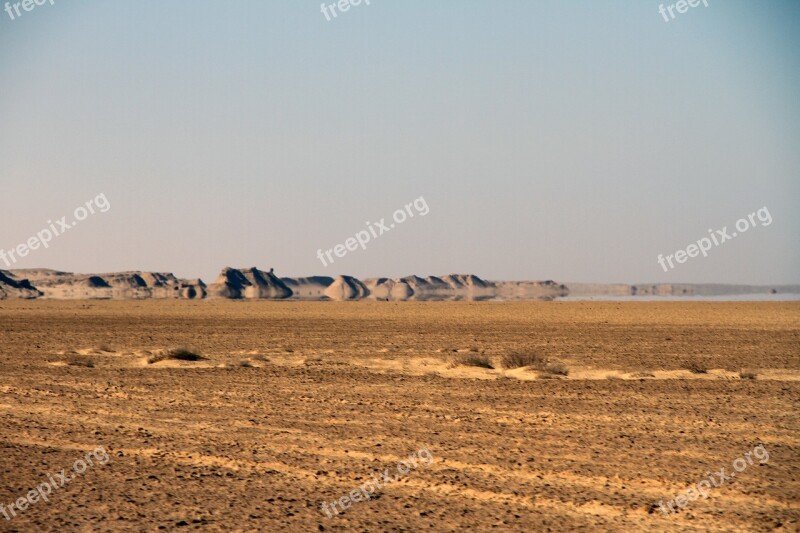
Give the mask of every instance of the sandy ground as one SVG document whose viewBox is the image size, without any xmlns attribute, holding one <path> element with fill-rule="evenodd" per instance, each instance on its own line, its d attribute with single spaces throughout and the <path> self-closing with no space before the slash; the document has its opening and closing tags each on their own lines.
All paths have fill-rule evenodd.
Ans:
<svg viewBox="0 0 800 533">
<path fill-rule="evenodd" d="M 560 531 L 575 530 L 734 531 L 800 531 L 800 303 L 715 303 L 585 302 L 453 303 L 164 301 L 4 301 L 0 303 L 0 504 L 7 506 L 76 461 L 102 445 L 109 461 L 96 460 L 84 472 L 7 521 L 0 513 L 1 531 L 139 531 L 185 529 L 240 531 Z M 767 462 L 756 461 L 680 511 L 666 516 L 658 507 L 724 467 L 730 475 L 733 461 L 759 446 L 769 451 Z M 499 363 L 508 351 L 537 353 L 565 364 L 569 375 L 551 375 L 527 368 L 505 369 Z M 342 512 L 328 517 L 321 504 L 336 501 L 388 469 L 392 480 L 364 501 L 337 503 Z M 204 360 L 148 362 L 148 357 L 184 345 L 204 356 Z M 488 357 L 494 369 L 458 365 L 462 358 Z M 708 368 L 707 373 L 692 373 L 688 363 Z"/>
</svg>

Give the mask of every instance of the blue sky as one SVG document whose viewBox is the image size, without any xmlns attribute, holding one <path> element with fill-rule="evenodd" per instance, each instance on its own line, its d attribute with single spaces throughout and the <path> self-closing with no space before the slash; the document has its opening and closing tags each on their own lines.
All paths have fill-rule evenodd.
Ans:
<svg viewBox="0 0 800 533">
<path fill-rule="evenodd" d="M 349 274 L 361 277 L 470 272 L 491 279 L 554 279 L 563 281 L 654 282 L 800 283 L 800 254 L 798 250 L 800 181 L 800 1 L 711 0 L 665 23 L 654 1 L 371 0 L 327 22 L 318 1 L 124 1 L 85 2 L 54 0 L 12 19 L 0 11 L 0 248 L 8 250 L 101 192 L 113 206 L 20 260 L 14 267 L 47 267 L 73 271 L 157 270 L 212 280 L 223 266 L 275 268 L 280 275 Z M 774 220 L 770 226 L 758 227 L 666 273 L 655 261 L 766 205 Z M 411 220 L 325 268 L 315 256 L 422 195 L 431 213 Z"/>
</svg>

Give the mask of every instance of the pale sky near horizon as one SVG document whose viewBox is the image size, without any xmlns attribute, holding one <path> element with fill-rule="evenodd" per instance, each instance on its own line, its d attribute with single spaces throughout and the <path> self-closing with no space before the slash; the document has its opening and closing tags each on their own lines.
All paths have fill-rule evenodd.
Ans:
<svg viewBox="0 0 800 533">
<path fill-rule="evenodd" d="M 0 10 L 0 248 L 8 251 L 102 192 L 111 205 L 20 260 L 12 268 L 45 267 L 78 272 L 158 270 L 212 282 L 223 266 L 273 268 L 282 276 L 350 274 L 359 277 L 473 273 L 487 279 L 610 282 L 800 283 L 800 1 L 710 0 L 666 23 L 658 11 L 659 1 L 419 0 L 370 0 L 327 22 L 318 1 L 111 0 L 102 2 L 54 0 L 14 18 Z M 315 253 L 331 248 L 421 196 L 431 212 L 409 220 L 325 268 Z M 657 262 L 657 254 L 671 254 L 727 225 L 730 234 L 737 220 L 766 206 L 774 222 L 758 226 L 665 273 Z"/>
</svg>

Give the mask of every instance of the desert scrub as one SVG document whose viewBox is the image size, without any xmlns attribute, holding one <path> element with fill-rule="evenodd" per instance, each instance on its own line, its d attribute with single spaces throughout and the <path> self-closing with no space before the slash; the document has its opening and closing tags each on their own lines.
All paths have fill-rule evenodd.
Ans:
<svg viewBox="0 0 800 533">
<path fill-rule="evenodd" d="M 504 356 L 502 363 L 505 368 L 510 369 L 523 367 L 527 367 L 540 372 L 544 374 L 551 375 L 567 376 L 569 373 L 568 367 L 561 361 L 534 353 L 527 353 L 513 352 Z"/>
<path fill-rule="evenodd" d="M 490 360 L 486 355 L 482 354 L 468 353 L 455 358 L 451 364 L 451 366 L 467 366 L 478 367 L 488 369 L 495 369 Z"/>
<path fill-rule="evenodd" d="M 702 362 L 697 359 L 692 359 L 684 362 L 683 368 L 695 374 L 707 374 L 708 370 L 707 366 Z"/>
<path fill-rule="evenodd" d="M 186 348 L 182 347 L 156 353 L 148 357 L 147 362 L 151 364 L 161 361 L 168 360 L 197 361 L 207 359 L 204 357 Z"/>
<path fill-rule="evenodd" d="M 547 362 L 547 358 L 535 353 L 512 352 L 503 356 L 502 363 L 503 367 L 510 369 L 525 367 L 532 367 L 536 368 L 543 367 Z"/>
<path fill-rule="evenodd" d="M 750 370 L 742 369 L 739 373 L 739 377 L 742 379 L 754 380 L 757 376 L 757 372 Z"/>
<path fill-rule="evenodd" d="M 76 355 L 70 355 L 63 360 L 64 363 L 69 366 L 76 366 L 90 368 L 94 368 L 94 361 L 90 358 L 86 356 L 80 355 L 74 354 Z"/>
<path fill-rule="evenodd" d="M 567 376 L 569 372 L 568 368 L 563 362 L 555 360 L 546 362 L 545 367 L 539 370 L 545 374 L 563 376 Z"/>
</svg>

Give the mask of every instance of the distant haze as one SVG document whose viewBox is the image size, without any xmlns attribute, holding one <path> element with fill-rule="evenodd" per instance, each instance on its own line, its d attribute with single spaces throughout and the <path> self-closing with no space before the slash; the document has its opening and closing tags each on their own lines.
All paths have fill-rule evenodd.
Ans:
<svg viewBox="0 0 800 533">
<path fill-rule="evenodd" d="M 608 282 L 800 284 L 800 97 L 800 1 L 710 0 L 666 23 L 655 1 L 553 2 L 514 0 L 444 2 L 373 0 L 327 21 L 318 0 L 113 2 L 49 2 L 13 20 L 0 10 L 0 249 L 10 250 L 101 193 L 111 204 L 19 260 L 12 268 L 46 267 L 77 272 L 162 271 L 213 281 L 223 266 L 271 268 L 280 276 L 349 274 L 358 277 L 474 273 L 485 279 Z M 656 258 L 683 248 L 767 206 L 773 223 L 758 226 L 665 273 Z M 430 212 L 409 219 L 324 267 L 316 252 L 332 248 L 422 196 Z"/>
</svg>

